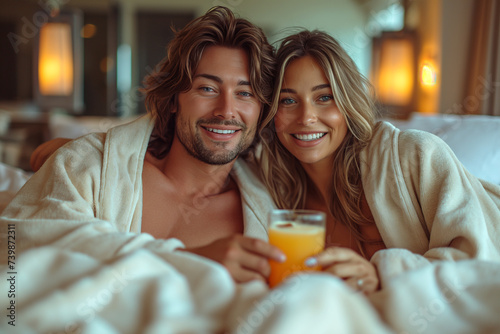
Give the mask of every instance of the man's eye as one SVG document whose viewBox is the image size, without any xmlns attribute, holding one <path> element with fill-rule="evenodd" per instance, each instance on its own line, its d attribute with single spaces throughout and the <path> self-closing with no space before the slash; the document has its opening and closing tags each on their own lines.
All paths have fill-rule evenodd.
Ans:
<svg viewBox="0 0 500 334">
<path fill-rule="evenodd" d="M 200 87 L 200 90 L 204 92 L 214 92 L 214 89 L 210 87 Z"/>
</svg>

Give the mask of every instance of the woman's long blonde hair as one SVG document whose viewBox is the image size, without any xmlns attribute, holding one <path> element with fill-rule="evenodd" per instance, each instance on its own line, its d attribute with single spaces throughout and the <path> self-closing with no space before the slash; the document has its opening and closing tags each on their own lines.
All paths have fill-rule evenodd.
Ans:
<svg viewBox="0 0 500 334">
<path fill-rule="evenodd" d="M 269 116 L 273 119 L 278 109 L 279 97 L 286 68 L 293 60 L 306 56 L 311 56 L 316 60 L 323 70 L 330 83 L 336 105 L 345 118 L 348 128 L 347 134 L 337 151 L 332 168 L 332 180 L 329 207 L 330 212 L 336 220 L 347 225 L 358 242 L 369 241 L 363 239 L 359 227 L 369 221 L 361 212 L 361 201 L 363 193 L 359 162 L 359 154 L 371 138 L 376 118 L 371 86 L 367 79 L 359 72 L 354 62 L 334 38 L 323 32 L 317 31 L 303 31 L 285 38 L 282 42 L 277 52 L 276 62 L 278 74 L 274 86 L 274 95 Z M 317 190 L 298 160 L 280 143 L 276 133 L 274 122 L 271 120 L 270 126 L 260 132 L 263 144 L 259 160 L 264 181 L 279 208 L 305 208 L 307 194 Z"/>
</svg>

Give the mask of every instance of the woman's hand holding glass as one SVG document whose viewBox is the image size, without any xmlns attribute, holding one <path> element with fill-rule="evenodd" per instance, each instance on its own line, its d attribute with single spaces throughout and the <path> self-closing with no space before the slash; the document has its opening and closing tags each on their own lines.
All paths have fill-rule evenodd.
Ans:
<svg viewBox="0 0 500 334">
<path fill-rule="evenodd" d="M 311 266 L 320 265 L 323 269 L 324 272 L 330 273 L 344 280 L 349 285 L 356 290 L 368 294 L 375 292 L 379 289 L 379 279 L 377 271 L 374 265 L 356 252 L 348 248 L 340 247 L 329 247 L 322 252 L 315 256 L 310 258 L 306 261 L 306 265 Z"/>
</svg>

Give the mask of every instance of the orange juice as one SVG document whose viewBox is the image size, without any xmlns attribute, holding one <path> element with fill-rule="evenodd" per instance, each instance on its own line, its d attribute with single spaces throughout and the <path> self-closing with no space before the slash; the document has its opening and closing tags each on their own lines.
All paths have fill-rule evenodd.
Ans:
<svg viewBox="0 0 500 334">
<path fill-rule="evenodd" d="M 325 239 L 325 230 L 324 226 L 310 225 L 293 222 L 281 221 L 283 222 L 273 222 L 269 228 L 269 243 L 281 249 L 286 255 L 286 261 L 282 263 L 270 260 L 271 272 L 269 279 L 269 283 L 270 287 L 274 287 L 291 274 L 298 271 L 303 271 L 320 270 L 320 266 L 314 267 L 306 267 L 303 262 L 309 257 L 319 253 L 324 249 Z"/>
</svg>

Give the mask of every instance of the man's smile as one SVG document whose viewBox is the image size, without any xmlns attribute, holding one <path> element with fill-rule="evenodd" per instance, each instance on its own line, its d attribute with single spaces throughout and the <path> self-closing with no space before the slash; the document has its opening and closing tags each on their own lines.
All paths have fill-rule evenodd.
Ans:
<svg viewBox="0 0 500 334">
<path fill-rule="evenodd" d="M 237 131 L 241 131 L 239 130 L 221 129 L 206 127 L 202 127 L 206 130 L 210 132 L 213 132 L 219 134 L 232 134 L 236 132 Z"/>
</svg>

